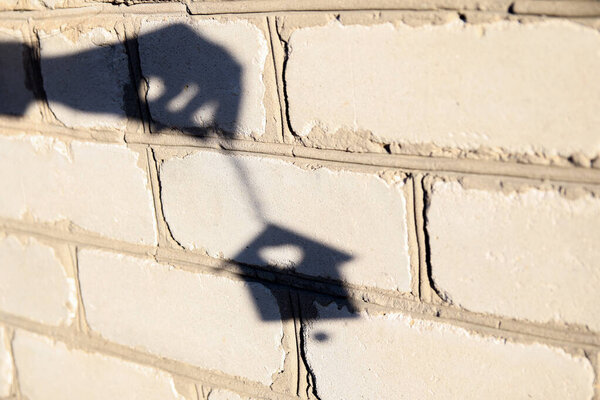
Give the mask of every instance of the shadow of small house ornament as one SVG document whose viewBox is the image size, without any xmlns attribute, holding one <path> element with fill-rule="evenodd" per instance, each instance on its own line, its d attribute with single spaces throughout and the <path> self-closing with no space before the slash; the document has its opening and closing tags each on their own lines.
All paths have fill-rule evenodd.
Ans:
<svg viewBox="0 0 600 400">
<path fill-rule="evenodd" d="M 297 273 L 301 274 L 311 271 L 313 276 L 317 270 L 319 276 L 336 281 L 341 281 L 341 269 L 344 263 L 352 259 L 352 256 L 344 252 L 311 239 L 301 234 L 271 223 L 268 223 L 260 234 L 255 237 L 234 259 L 243 263 L 255 265 L 270 265 L 281 269 L 281 265 L 274 265 L 265 258 L 265 250 L 283 249 L 288 250 L 293 247 L 294 253 L 300 255 L 299 259 L 285 267 L 292 268 Z M 257 303 L 256 307 L 262 319 L 266 321 L 283 319 L 288 320 L 293 318 L 292 313 L 281 306 L 281 316 L 267 312 L 268 308 Z M 261 295 L 257 292 L 263 289 L 256 285 L 250 285 L 252 297 L 255 301 L 260 301 Z M 355 310 L 348 301 L 343 299 L 348 293 L 342 285 L 341 302 L 351 312 Z M 303 319 L 311 319 L 315 314 L 309 310 L 304 310 Z M 275 291 L 271 291 L 276 298 L 283 295 Z"/>
</svg>

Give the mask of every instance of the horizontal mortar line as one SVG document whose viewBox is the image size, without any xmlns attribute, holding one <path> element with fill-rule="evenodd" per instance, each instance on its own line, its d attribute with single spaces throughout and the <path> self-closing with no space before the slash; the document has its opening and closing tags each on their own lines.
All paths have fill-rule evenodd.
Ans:
<svg viewBox="0 0 600 400">
<path fill-rule="evenodd" d="M 343 1 L 335 0 L 305 0 L 301 1 L 293 0 L 253 0 L 251 1 L 236 1 L 234 4 L 228 1 L 200 2 L 191 1 L 187 3 L 189 8 L 209 11 L 226 10 L 235 10 L 244 9 L 247 11 L 266 10 L 299 11 L 348 10 L 408 9 L 423 10 L 455 9 L 460 10 L 467 8 L 477 9 L 478 0 L 347 0 Z M 502 9 L 500 6 L 495 9 Z"/>
<path fill-rule="evenodd" d="M 225 273 L 234 275 L 239 279 L 245 277 L 265 283 L 283 286 L 321 296 L 327 296 L 331 299 L 349 298 L 363 303 L 363 307 L 374 306 L 385 312 L 405 313 L 439 322 L 444 321 L 478 331 L 483 329 L 486 333 L 503 337 L 514 335 L 532 339 L 538 339 L 555 342 L 558 346 L 572 345 L 600 349 L 600 335 L 589 332 L 570 331 L 541 323 L 537 323 L 472 312 L 444 304 L 422 303 L 410 296 L 374 288 L 360 288 L 355 285 L 342 284 L 311 277 L 306 277 L 254 267 L 244 266 L 238 263 L 216 259 L 206 256 L 177 249 L 167 249 L 165 255 L 161 256 L 161 248 L 157 248 L 156 262 L 169 263 L 180 263 L 174 267 L 187 271 L 217 275 Z M 114 240 L 88 236 L 76 233 L 60 232 L 49 229 L 30 229 L 27 225 L 0 219 L 0 228 L 8 232 L 15 232 L 23 234 L 34 234 L 70 244 L 105 249 L 113 252 L 117 251 L 138 256 L 149 256 L 152 251 L 149 247 L 144 251 L 142 246 L 124 248 L 115 250 Z M 342 290 L 346 295 L 339 294 Z"/>
<path fill-rule="evenodd" d="M 171 14 L 184 16 L 189 15 L 187 8 L 184 3 L 172 2 L 167 3 L 155 4 L 137 4 L 129 6 L 123 5 L 97 4 L 80 6 L 81 7 L 61 8 L 38 10 L 28 10 L 0 11 L 0 19 L 23 20 L 42 21 L 60 17 L 65 18 L 77 18 L 94 16 L 98 17 L 109 16 L 133 16 L 137 15 L 142 16 L 146 16 L 155 14 L 160 15 L 167 15 Z"/>
<path fill-rule="evenodd" d="M 347 163 L 399 168 L 423 172 L 447 172 L 504 177 L 516 177 L 580 183 L 600 184 L 600 170 L 582 168 L 549 166 L 530 164 L 521 164 L 514 162 L 502 162 L 490 160 L 458 159 L 412 155 L 403 155 L 397 154 L 391 155 L 346 153 L 341 151 L 331 150 L 324 151 L 336 152 L 336 156 L 325 157 L 318 151 L 312 149 L 296 146 L 293 153 L 297 156 L 325 161 L 329 159 Z M 367 160 L 360 160 L 361 156 Z M 370 156 L 374 160 L 369 160 Z"/>
<path fill-rule="evenodd" d="M 225 150 L 260 155 L 283 156 L 309 160 L 335 162 L 352 165 L 361 165 L 373 167 L 392 168 L 402 169 L 407 171 L 437 173 L 444 172 L 514 178 L 521 178 L 562 182 L 589 184 L 600 184 L 600 169 L 573 167 L 564 167 L 489 160 L 462 159 L 398 154 L 354 153 L 332 149 L 319 149 L 283 143 L 266 143 L 235 139 L 205 138 L 201 141 L 190 137 L 177 136 L 169 138 L 165 135 L 154 134 L 145 136 L 135 134 L 126 136 L 126 142 L 153 146 L 176 147 L 187 147 Z"/>
<path fill-rule="evenodd" d="M 270 0 L 262 1 L 174 2 L 155 4 L 142 3 L 126 5 L 95 4 L 78 7 L 38 10 L 17 10 L 0 12 L 0 18 L 15 19 L 26 19 L 30 18 L 43 20 L 58 17 L 76 17 L 89 16 L 91 10 L 96 15 L 150 15 L 154 14 L 207 15 L 239 15 L 273 13 L 318 12 L 334 12 L 355 11 L 360 12 L 383 11 L 433 12 L 437 11 L 490 13 L 488 12 L 522 15 L 567 18 L 592 18 L 600 16 L 600 6 L 594 0 L 574 1 L 516 1 L 506 7 L 497 6 L 486 10 L 479 9 L 475 1 L 450 2 L 446 0 L 421 1 L 407 0 L 394 1 L 388 0 L 358 0 L 342 2 L 335 0 L 312 0 L 300 2 L 296 0 Z"/>
<path fill-rule="evenodd" d="M 409 0 L 347 0 L 343 2 L 335 0 L 307 0 L 300 2 L 296 0 L 272 0 L 268 1 L 238 1 L 234 3 L 228 2 L 188 2 L 188 8 L 192 14 L 243 13 L 270 12 L 290 12 L 303 11 L 307 12 L 334 11 L 375 11 L 379 10 L 386 11 L 390 10 L 409 11 L 446 11 L 511 12 L 519 14 L 521 10 L 526 11 L 528 15 L 578 17 L 587 17 L 600 15 L 598 6 L 594 0 L 580 1 L 547 1 L 540 5 L 541 1 L 530 1 L 518 0 L 513 3 L 496 4 L 486 10 L 482 10 L 479 2 L 466 0 L 459 1 L 445 0 L 431 0 L 427 1 Z M 518 5 L 511 10 L 511 4 Z"/>
<path fill-rule="evenodd" d="M 380 10 L 384 11 L 417 12 L 456 12 L 465 11 L 460 9 L 394 8 L 372 8 L 350 9 L 341 8 L 321 9 L 258 9 L 254 11 L 245 10 L 241 11 L 224 10 L 204 11 L 168 10 L 147 11 L 120 9 L 113 10 L 109 9 L 102 9 L 98 10 L 95 6 L 70 9 L 58 9 L 43 11 L 36 10 L 26 11 L 8 11 L 0 12 L 0 22 L 5 21 L 26 21 L 31 19 L 33 22 L 51 20 L 55 18 L 65 18 L 74 19 L 91 16 L 89 11 L 94 11 L 93 16 L 100 17 L 129 16 L 150 17 L 154 15 L 158 17 L 170 16 L 175 17 L 195 16 L 200 17 L 204 16 L 208 17 L 225 16 L 238 16 L 242 17 L 246 16 L 277 15 L 288 15 L 298 13 L 319 13 L 342 12 L 371 12 Z M 483 11 L 472 10 L 473 13 L 488 13 Z"/>
<path fill-rule="evenodd" d="M 189 2 L 191 3 L 174 2 L 155 4 L 112 5 L 106 4 L 56 9 L 0 11 L 0 20 L 46 20 L 54 18 L 74 18 L 89 17 L 91 12 L 96 16 L 168 16 L 187 16 L 225 16 L 292 13 L 347 12 L 397 11 L 416 12 L 465 12 L 481 14 L 502 13 L 508 15 L 554 18 L 587 19 L 600 17 L 600 9 L 593 0 L 579 1 L 555 1 L 540 5 L 535 1 L 516 1 L 513 7 L 498 7 L 485 10 L 479 9 L 475 3 L 449 5 L 447 0 L 425 2 L 411 1 L 390 2 L 388 1 L 378 2 L 363 0 L 347 3 L 331 0 L 325 5 L 322 0 L 301 2 L 295 0 L 261 1 Z"/>
<path fill-rule="evenodd" d="M 567 345 L 586 348 L 594 350 L 600 350 L 600 334 L 590 332 L 572 331 L 554 327 L 549 324 L 530 322 L 503 317 L 490 314 L 482 314 L 454 307 L 450 305 L 442 304 L 444 305 L 430 305 L 433 307 L 439 307 L 438 313 L 434 316 L 439 320 L 472 329 L 477 332 L 482 330 L 496 336 L 505 337 L 510 337 L 513 335 L 535 341 L 539 340 L 544 341 L 548 341 L 559 346 L 563 346 Z"/>
<path fill-rule="evenodd" d="M 85 130 L 85 135 L 78 134 L 75 130 L 53 125 L 43 127 L 35 126 L 31 128 L 26 125 L 5 123 L 0 122 L 0 128 L 19 133 L 28 128 L 33 129 L 40 133 L 44 132 L 59 136 L 63 135 L 73 139 L 112 143 L 122 143 L 123 135 L 126 143 L 170 147 L 190 147 L 202 149 L 214 149 L 232 151 L 258 155 L 285 156 L 300 159 L 336 162 L 352 165 L 362 165 L 374 167 L 395 168 L 418 172 L 446 172 L 503 177 L 513 177 L 588 184 L 600 184 L 600 169 L 573 167 L 564 167 L 489 160 L 462 159 L 413 155 L 365 153 L 354 153 L 332 149 L 320 149 L 284 143 L 264 142 L 240 139 L 222 138 L 215 136 L 206 136 L 199 138 L 187 135 L 173 134 L 173 130 L 166 130 L 151 134 L 141 134 L 137 132 L 119 132 L 98 130 L 89 132 Z M 92 135 L 104 135 L 106 139 L 89 137 Z"/>
<path fill-rule="evenodd" d="M 168 249 L 163 262 L 177 262 L 179 267 L 191 266 L 190 272 L 206 272 L 205 265 L 212 272 L 224 269 L 237 276 L 243 276 L 275 284 L 318 296 L 327 296 L 329 300 L 346 299 L 361 302 L 364 307 L 374 306 L 385 313 L 402 312 L 421 317 L 463 325 L 474 330 L 493 329 L 492 334 L 505 336 L 509 333 L 556 341 L 562 345 L 566 343 L 584 344 L 588 346 L 600 346 L 600 334 L 566 329 L 547 324 L 524 321 L 468 311 L 446 304 L 438 304 L 421 302 L 410 293 L 404 293 L 372 287 L 360 287 L 359 285 L 332 281 L 327 279 L 283 272 L 270 269 L 266 270 L 260 267 L 247 266 L 233 261 L 220 260 L 178 249 Z M 161 256 L 159 247 L 157 259 L 160 263 Z"/>
<path fill-rule="evenodd" d="M 103 15 L 104 14 L 109 15 L 113 14 L 115 15 L 118 13 L 103 13 L 103 10 L 101 6 L 93 5 L 88 6 L 71 8 L 38 10 L 24 10 L 4 11 L 0 11 L 0 21 L 5 20 L 9 21 L 30 20 L 33 22 L 46 20 L 59 17 L 68 18 L 94 17 Z"/>
<path fill-rule="evenodd" d="M 116 10 L 106 9 L 99 10 L 93 6 L 68 9 L 9 11 L 0 12 L 0 22 L 5 21 L 45 21 L 57 18 L 74 19 L 91 16 L 89 10 L 94 11 L 92 16 L 101 17 L 114 17 L 118 16 L 129 17 L 178 17 L 193 16 L 200 17 L 237 16 L 242 17 L 267 16 L 271 15 L 278 16 L 291 15 L 301 13 L 370 12 L 379 11 L 417 13 L 446 12 L 462 13 L 467 12 L 472 15 L 478 14 L 485 15 L 489 14 L 522 17 L 554 19 L 587 20 L 600 18 L 600 12 L 587 14 L 574 14 L 570 12 L 555 11 L 548 13 L 534 11 L 509 13 L 506 9 L 488 10 L 479 10 L 467 8 L 453 8 L 449 7 L 427 8 L 394 7 L 354 8 L 346 8 L 340 7 L 336 8 L 306 9 L 299 8 L 295 9 L 272 9 L 240 10 L 236 11 L 227 9 L 219 10 L 198 10 L 194 11 L 178 10 L 129 10 L 125 8 Z"/>
<path fill-rule="evenodd" d="M 217 370 L 212 370 L 199 367 L 164 356 L 159 356 L 108 340 L 93 332 L 89 335 L 76 331 L 70 327 L 61 327 L 49 326 L 17 316 L 0 312 L 0 323 L 15 328 L 43 336 L 47 338 L 65 343 L 69 349 L 74 349 L 86 352 L 92 352 L 160 370 L 175 376 L 184 378 L 197 383 L 205 384 L 221 388 L 229 388 L 243 394 L 277 399 L 281 398 L 294 399 L 297 397 L 281 392 L 274 392 L 268 387 L 257 382 L 248 380 L 242 377 L 233 376 Z"/>
<path fill-rule="evenodd" d="M 89 129 L 81 128 L 77 129 L 69 128 L 56 124 L 44 122 L 19 121 L 15 119 L 0 119 L 0 136 L 10 137 L 23 135 L 27 136 L 48 134 L 54 137 L 65 137 L 72 140 L 89 141 L 93 141 L 103 143 L 114 143 L 123 144 L 124 140 L 125 132 L 121 130 L 97 129 Z"/>
<path fill-rule="evenodd" d="M 250 265 L 228 260 L 214 258 L 206 255 L 195 253 L 181 249 L 149 246 L 132 244 L 89 234 L 64 231 L 17 221 L 0 218 L 0 229 L 6 232 L 30 236 L 36 236 L 77 246 L 90 247 L 137 256 L 152 257 L 159 263 L 180 263 L 174 266 L 187 271 L 206 273 L 217 275 L 224 273 L 233 275 L 237 278 L 244 278 L 261 281 L 268 284 L 273 284 L 341 298 L 344 292 L 350 290 L 356 293 L 355 298 L 364 297 L 368 291 L 371 295 L 393 298 L 398 301 L 411 300 L 412 296 L 408 294 L 399 293 L 374 287 L 364 288 L 355 285 L 337 282 L 323 278 L 301 274 L 295 274 L 272 268 Z"/>
<path fill-rule="evenodd" d="M 101 248 L 110 249 L 116 252 L 120 252 L 139 255 L 152 256 L 156 250 L 155 246 L 132 243 L 104 237 L 84 232 L 72 232 L 60 229 L 54 229 L 47 226 L 9 219 L 0 217 L 0 230 L 17 234 L 23 234 L 31 236 L 38 236 L 43 238 L 61 241 L 68 244 L 92 246 Z"/>
<path fill-rule="evenodd" d="M 258 7 L 254 9 L 246 10 L 236 10 L 229 8 L 225 4 L 222 8 L 206 6 L 210 3 L 204 3 L 190 8 L 189 14 L 193 16 L 243 15 L 293 13 L 319 13 L 342 12 L 362 12 L 385 11 L 428 12 L 460 12 L 465 10 L 460 8 L 426 7 L 421 8 L 417 7 L 387 6 L 374 7 L 363 6 L 354 8 L 350 7 L 345 7 L 342 5 L 338 7 L 306 8 L 297 7 L 298 4 L 294 7 L 287 8 L 283 7 L 275 8 L 277 7 L 270 8 L 266 7 L 262 8 Z M 506 12 L 506 10 L 496 10 L 499 12 Z M 477 9 L 472 12 L 478 12 Z"/>
<path fill-rule="evenodd" d="M 112 143 L 123 143 L 123 136 L 125 143 L 170 147 L 189 147 L 203 149 L 215 149 L 261 155 L 293 157 L 299 159 L 338 162 L 343 164 L 402 169 L 421 172 L 448 172 L 503 177 L 514 177 L 589 184 L 600 184 L 600 169 L 573 167 L 564 167 L 489 160 L 462 159 L 413 155 L 365 153 L 352 153 L 341 150 L 329 149 L 320 149 L 283 143 L 263 142 L 241 139 L 222 138 L 215 136 L 204 136 L 200 138 L 187 135 L 173 134 L 173 130 L 165 130 L 151 134 L 142 134 L 138 132 L 108 131 L 103 130 L 83 131 L 53 125 L 28 127 L 29 124 L 11 124 L 4 121 L 0 123 L 0 128 L 17 133 L 33 130 L 38 133 L 46 133 L 78 140 Z"/>
<path fill-rule="evenodd" d="M 268 15 L 281 16 L 305 13 L 338 13 L 361 12 L 366 13 L 378 11 L 389 12 L 424 13 L 454 13 L 458 14 L 467 13 L 472 16 L 477 15 L 489 15 L 509 17 L 524 17 L 550 19 L 567 19 L 575 21 L 579 21 L 594 20 L 600 17 L 600 12 L 593 11 L 579 12 L 570 10 L 554 10 L 550 12 L 542 10 L 530 10 L 526 12 L 511 10 L 508 8 L 500 8 L 484 10 L 467 7 L 408 7 L 395 6 L 379 7 L 344 8 L 343 6 L 339 7 L 323 8 L 291 8 L 287 9 L 281 8 L 258 8 L 254 10 L 235 10 L 226 8 L 220 9 L 219 8 L 213 9 L 206 7 L 211 2 L 206 2 L 196 7 L 192 7 L 188 12 L 190 16 L 205 16 L 209 17 L 214 16 L 249 16 Z M 466 23 L 477 24 L 469 19 Z"/>
<path fill-rule="evenodd" d="M 64 136 L 77 140 L 105 143 L 124 143 L 171 147 L 189 147 L 203 149 L 215 149 L 239 152 L 257 155 L 283 156 L 309 160 L 336 162 L 343 164 L 402 169 L 407 171 L 435 173 L 452 173 L 553 181 L 558 182 L 600 185 L 600 168 L 567 167 L 535 164 L 527 164 L 510 161 L 483 160 L 401 154 L 355 153 L 332 149 L 320 149 L 284 143 L 274 143 L 240 139 L 226 139 L 214 136 L 206 136 L 201 139 L 187 135 L 173 134 L 173 130 L 166 130 L 151 134 L 142 134 L 138 132 L 130 132 L 103 130 L 75 130 L 54 125 L 41 126 L 29 123 L 13 123 L 6 121 L 0 121 L 0 129 L 19 134 L 26 132 L 47 133 L 51 135 Z"/>
<path fill-rule="evenodd" d="M 212 15 L 225 14 L 229 15 L 292 12 L 380 11 L 422 11 L 426 12 L 439 11 L 508 12 L 508 7 L 496 7 L 489 10 L 479 10 L 475 1 L 470 1 L 455 2 L 454 6 L 446 0 L 431 0 L 426 2 L 414 0 L 351 0 L 343 2 L 336 0 L 306 0 L 302 1 L 292 0 L 238 1 L 233 2 L 229 1 L 193 2 L 166 2 L 158 4 L 141 3 L 129 5 L 94 4 L 77 7 L 36 10 L 8 10 L 0 12 L 0 18 L 5 17 L 20 19 L 32 18 L 46 19 L 59 16 L 70 17 L 77 17 L 89 15 L 91 10 L 97 15 L 124 15 L 173 14 Z"/>
</svg>

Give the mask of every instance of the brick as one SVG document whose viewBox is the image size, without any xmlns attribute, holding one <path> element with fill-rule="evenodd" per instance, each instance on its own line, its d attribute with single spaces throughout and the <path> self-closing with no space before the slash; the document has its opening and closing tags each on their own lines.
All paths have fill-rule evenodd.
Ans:
<svg viewBox="0 0 600 400">
<path fill-rule="evenodd" d="M 291 125 L 298 134 L 306 135 L 315 127 L 330 135 L 338 131 L 368 131 L 383 140 L 412 144 L 433 144 L 449 148 L 475 150 L 481 147 L 507 150 L 519 153 L 541 152 L 568 155 L 577 151 L 592 157 L 600 152 L 597 130 L 600 122 L 600 32 L 565 20 L 525 23 L 503 21 L 490 24 L 469 25 L 458 22 L 437 26 L 410 27 L 406 25 L 344 26 L 334 21 L 325 26 L 299 29 L 291 34 L 289 45 L 290 52 L 285 75 Z"/>
<path fill-rule="evenodd" d="M 183 158 L 173 158 L 164 162 L 160 168 L 163 207 L 166 220 L 175 239 L 186 248 L 202 248 L 212 257 L 222 257 L 256 265 L 273 265 L 303 274 L 341 280 L 352 284 L 375 286 L 384 289 L 410 291 L 410 273 L 406 225 L 406 205 L 402 182 L 387 183 L 376 175 L 343 171 L 335 171 L 325 168 L 303 169 L 284 161 L 263 158 L 221 154 L 216 152 L 201 151 Z"/>
<path fill-rule="evenodd" d="M 13 373 L 12 360 L 10 352 L 9 340 L 8 335 L 6 329 L 0 326 L 0 398 L 9 396 L 11 392 L 12 383 L 13 379 Z"/>
<path fill-rule="evenodd" d="M 540 322 L 571 323 L 585 325 L 595 330 L 600 330 L 600 311 L 597 306 L 600 301 L 600 272 L 599 268 L 600 250 L 596 244 L 600 235 L 600 198 L 584 194 L 574 199 L 568 199 L 556 191 L 531 189 L 520 192 L 505 193 L 475 189 L 466 189 L 456 182 L 438 182 L 433 185 L 430 205 L 427 210 L 427 228 L 430 239 L 432 276 L 434 283 L 450 301 L 469 310 Z"/>
<path fill-rule="evenodd" d="M 67 276 L 64 265 L 55 250 L 51 247 L 43 244 L 32 238 L 27 238 L 25 243 L 12 236 L 0 239 L 0 297 L 0 307 L 1 311 L 51 325 L 70 324 L 75 317 L 77 305 L 76 285 L 74 279 Z"/>
<path fill-rule="evenodd" d="M 263 74 L 268 48 L 264 34 L 253 24 L 244 20 L 221 22 L 210 19 L 172 19 L 168 20 L 146 20 L 142 22 L 139 44 L 142 71 L 149 84 L 147 97 L 152 118 L 165 125 L 186 128 L 199 127 L 203 128 L 216 126 L 228 132 L 248 135 L 265 133 L 266 111 L 263 103 L 265 92 Z"/>
<path fill-rule="evenodd" d="M 30 113 L 34 110 L 33 103 L 35 99 L 33 94 L 30 89 L 32 84 L 25 70 L 25 65 L 30 62 L 28 55 L 28 46 L 24 44 L 22 34 L 18 31 L 0 28 L 0 58 L 0 116 L 5 115 L 11 115 L 22 116 Z"/>
<path fill-rule="evenodd" d="M 208 396 L 208 400 L 252 400 L 251 398 L 244 396 L 238 394 L 228 390 L 218 389 L 214 389 L 210 391 Z"/>
<path fill-rule="evenodd" d="M 79 6 L 80 7 L 85 5 L 85 0 L 84 2 L 64 0 L 39 0 L 42 4 L 48 8 L 53 9 L 57 9 L 62 8 L 66 6 L 75 7 Z"/>
<path fill-rule="evenodd" d="M 156 244 L 156 226 L 152 196 L 145 171 L 139 167 L 139 154 L 122 145 L 93 143 L 76 141 L 66 143 L 59 140 L 35 135 L 0 137 L 0 179 L 3 183 L 3 194 L 0 198 L 0 216 L 15 219 L 33 218 L 37 221 L 48 223 L 67 220 L 84 229 L 108 237 L 143 244 Z"/>
<path fill-rule="evenodd" d="M 306 326 L 304 347 L 309 367 L 315 378 L 317 394 L 322 399 L 357 399 L 372 398 L 376 392 L 378 398 L 436 399 L 443 398 L 470 399 L 590 399 L 593 394 L 594 373 L 590 362 L 583 356 L 571 355 L 560 349 L 536 343 L 522 344 L 491 337 L 484 337 L 447 324 L 415 319 L 399 314 L 376 316 L 365 313 L 351 314 L 333 304 L 328 307 L 317 306 L 319 318 Z"/>
<path fill-rule="evenodd" d="M 283 334 L 281 321 L 274 318 L 272 322 L 262 321 L 254 304 L 260 304 L 261 312 L 279 317 L 277 301 L 267 288 L 259 284 L 236 281 L 221 277 L 184 271 L 148 260 L 95 250 L 81 250 L 78 254 L 81 291 L 87 319 L 91 328 L 108 340 L 207 369 L 215 370 L 267 384 L 272 384 L 272 375 L 280 371 L 283 365 L 284 353 L 281 344 Z"/>
<path fill-rule="evenodd" d="M 513 3 L 512 10 L 515 14 L 527 14 L 553 16 L 584 17 L 598 17 L 600 14 L 600 4 L 596 2 L 586 0 L 582 1 L 572 1 L 565 3 L 558 2 L 554 0 L 539 0 L 535 1 L 525 0 L 518 0 Z"/>
<path fill-rule="evenodd" d="M 152 368 L 94 352 L 88 352 L 72 348 L 64 343 L 23 331 L 17 331 L 13 343 L 15 362 L 18 373 L 21 394 L 30 400 L 47 399 L 157 399 L 185 400 L 175 389 L 173 378 L 169 374 Z"/>
<path fill-rule="evenodd" d="M 57 119 L 67 126 L 72 127 L 124 129 L 127 121 L 126 115 L 127 105 L 125 101 L 127 85 L 130 85 L 127 55 L 124 47 L 118 40 L 116 33 L 102 28 L 95 28 L 74 38 L 58 31 L 40 34 L 41 67 L 45 91 L 50 108 Z"/>
<path fill-rule="evenodd" d="M 19 2 L 19 0 L 6 0 L 0 3 L 0 10 L 4 11 L 5 10 L 13 10 L 17 9 L 17 6 Z"/>
</svg>

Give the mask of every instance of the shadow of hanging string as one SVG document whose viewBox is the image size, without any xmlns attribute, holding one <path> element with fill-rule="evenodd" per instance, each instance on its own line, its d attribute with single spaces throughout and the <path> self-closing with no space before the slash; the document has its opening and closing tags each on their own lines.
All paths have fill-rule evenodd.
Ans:
<svg viewBox="0 0 600 400">
<path fill-rule="evenodd" d="M 201 141 L 210 135 L 233 139 L 237 126 L 242 93 L 243 68 L 230 53 L 220 45 L 205 39 L 187 25 L 174 23 L 120 43 L 105 43 L 92 49 L 60 56 L 46 56 L 42 48 L 41 57 L 30 47 L 0 34 L 0 115 L 20 117 L 24 115 L 31 104 L 38 101 L 66 107 L 74 111 L 96 115 L 100 118 L 121 117 L 140 120 L 150 120 L 151 131 L 159 131 L 162 127 L 174 128 Z M 349 254 L 268 220 L 246 170 L 232 158 L 236 171 L 244 185 L 247 198 L 253 206 L 254 217 L 263 225 L 262 231 L 241 249 L 232 260 L 273 270 L 318 271 L 318 276 L 341 282 L 343 265 L 353 257 Z M 289 301 L 290 288 L 283 285 L 267 285 L 279 303 L 279 316 L 264 304 L 267 300 L 259 289 L 266 283 L 248 278 L 251 295 L 261 318 L 265 321 L 294 318 Z M 284 254 L 293 248 L 294 259 L 281 265 L 273 264 L 265 254 L 275 251 Z M 354 311 L 342 284 L 335 301 Z M 138 97 L 145 79 L 151 82 L 146 103 Z M 300 310 L 304 319 L 314 318 L 312 306 Z M 138 62 L 141 58 L 141 74 Z"/>
</svg>

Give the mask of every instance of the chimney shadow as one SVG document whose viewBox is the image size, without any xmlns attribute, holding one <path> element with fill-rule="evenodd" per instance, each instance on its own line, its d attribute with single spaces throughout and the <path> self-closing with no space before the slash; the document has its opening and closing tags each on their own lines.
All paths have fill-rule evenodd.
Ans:
<svg viewBox="0 0 600 400">
<path fill-rule="evenodd" d="M 0 37 L 0 115 L 19 117 L 25 115 L 29 106 L 36 101 L 47 102 L 52 107 L 103 119 L 132 119 L 149 123 L 152 133 L 153 128 L 174 128 L 201 141 L 205 140 L 208 132 L 226 138 L 234 138 L 238 127 L 243 73 L 243 66 L 222 46 L 205 39 L 187 25 L 172 24 L 121 43 L 103 44 L 92 49 L 59 56 L 47 56 L 43 48 L 39 52 L 27 45 Z M 340 284 L 343 265 L 352 259 L 351 255 L 269 221 L 264 221 L 264 230 L 233 257 L 233 261 L 269 269 L 285 269 L 292 275 L 297 271 L 320 271 L 319 275 Z M 280 315 L 261 302 L 267 301 L 256 283 L 248 284 L 259 314 L 264 321 L 295 318 L 289 297 L 301 290 L 280 285 L 260 284 L 269 288 L 279 304 Z M 286 266 L 270 265 L 264 254 L 267 249 L 293 247 L 301 258 Z M 254 192 L 240 167 L 235 165 L 253 202 L 257 204 Z M 316 317 L 311 307 L 302 306 L 297 312 L 306 320 Z M 353 310 L 346 289 L 335 301 Z M 146 100 L 138 98 L 142 87 L 149 80 L 150 85 Z M 258 281 L 248 278 L 249 283 Z"/>
</svg>

